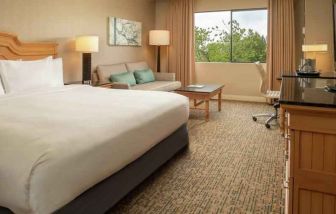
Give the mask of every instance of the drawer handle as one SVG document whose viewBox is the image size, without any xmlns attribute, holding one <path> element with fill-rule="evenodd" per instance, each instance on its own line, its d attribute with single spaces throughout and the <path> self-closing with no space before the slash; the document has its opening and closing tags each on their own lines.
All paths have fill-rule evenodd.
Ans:
<svg viewBox="0 0 336 214">
<path fill-rule="evenodd" d="M 290 160 L 289 159 L 289 155 L 288 151 L 284 151 L 285 162 L 286 161 Z"/>
</svg>

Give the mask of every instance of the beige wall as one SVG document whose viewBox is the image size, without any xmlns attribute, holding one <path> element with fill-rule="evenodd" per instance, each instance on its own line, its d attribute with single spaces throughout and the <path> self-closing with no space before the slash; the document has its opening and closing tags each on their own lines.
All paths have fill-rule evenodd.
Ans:
<svg viewBox="0 0 336 214">
<path fill-rule="evenodd" d="M 302 46 L 304 43 L 304 37 L 303 30 L 305 26 L 305 0 L 294 0 L 294 5 L 295 33 L 295 55 L 296 59 L 295 64 L 297 68 L 299 67 L 301 63 L 301 59 L 303 58 L 302 47 Z"/>
<path fill-rule="evenodd" d="M 228 99 L 248 101 L 265 101 L 265 99 L 260 96 L 261 77 L 255 65 L 248 63 L 238 63 L 234 64 L 228 63 L 196 63 L 196 69 L 197 73 L 196 80 L 199 83 L 206 83 L 223 84 L 225 85 L 223 98 Z M 264 68 L 266 67 L 266 64 L 263 64 Z"/>
<path fill-rule="evenodd" d="M 305 44 L 313 44 L 324 43 L 328 44 L 329 51 L 327 53 L 309 54 L 305 56 L 307 57 L 317 58 L 317 69 L 319 69 L 323 72 L 329 72 L 334 70 L 334 59 L 333 55 L 334 50 L 333 37 L 333 19 L 332 4 L 332 0 L 305 0 Z"/>
<path fill-rule="evenodd" d="M 266 8 L 267 6 L 267 0 L 196 0 L 196 3 L 195 8 L 196 12 L 210 11 L 227 10 L 237 9 L 258 8 Z"/>
<path fill-rule="evenodd" d="M 16 34 L 24 41 L 57 41 L 59 44 L 59 56 L 63 57 L 65 68 L 64 76 L 66 81 L 81 80 L 81 54 L 74 51 L 74 38 L 78 35 L 98 35 L 100 38 L 100 49 L 99 53 L 92 54 L 93 68 L 98 64 L 105 64 L 143 60 L 147 60 L 151 66 L 154 66 L 155 59 L 154 54 L 154 47 L 148 46 L 148 31 L 155 27 L 155 0 L 61 0 L 0 0 L 0 31 L 8 32 Z M 142 47 L 113 47 L 107 45 L 107 19 L 109 15 L 142 22 L 143 26 L 143 36 Z"/>
</svg>

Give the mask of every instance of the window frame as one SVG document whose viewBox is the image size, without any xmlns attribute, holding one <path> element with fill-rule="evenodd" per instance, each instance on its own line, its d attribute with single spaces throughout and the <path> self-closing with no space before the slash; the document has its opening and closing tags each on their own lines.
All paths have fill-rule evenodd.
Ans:
<svg viewBox="0 0 336 214">
<path fill-rule="evenodd" d="M 202 13 L 221 12 L 230 12 L 230 22 L 232 22 L 233 14 L 235 12 L 239 12 L 252 11 L 265 10 L 268 14 L 268 10 L 267 6 L 266 8 L 262 7 L 264 8 L 250 8 L 236 9 L 220 10 L 202 11 L 194 12 L 194 23 L 195 21 L 195 15 L 198 14 Z M 230 43 L 230 61 L 226 62 L 195 62 L 198 63 L 228 63 L 245 64 L 250 64 L 255 62 L 234 62 L 233 59 L 233 53 L 232 30 L 232 24 L 230 24 L 230 36 L 231 34 Z M 267 24 L 268 26 L 269 19 L 267 15 Z M 267 59 L 266 60 L 261 62 L 262 63 L 266 63 Z M 266 55 L 267 53 L 267 47 L 266 49 Z M 194 44 L 195 46 L 195 43 Z"/>
</svg>

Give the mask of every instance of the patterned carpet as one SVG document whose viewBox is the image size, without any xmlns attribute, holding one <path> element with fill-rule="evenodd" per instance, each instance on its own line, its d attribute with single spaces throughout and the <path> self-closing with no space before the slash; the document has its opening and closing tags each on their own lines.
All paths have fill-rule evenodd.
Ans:
<svg viewBox="0 0 336 214">
<path fill-rule="evenodd" d="M 271 131 L 266 129 L 263 124 L 259 124 L 252 121 L 251 117 L 252 113 L 260 113 L 272 111 L 272 107 L 262 104 L 224 101 L 222 112 L 216 112 L 216 103 L 211 103 L 212 109 L 210 122 L 203 122 L 204 112 L 192 111 L 189 124 L 190 138 L 190 149 L 176 156 L 132 192 L 109 212 L 112 214 L 117 213 L 127 213 L 132 214 L 141 213 L 145 214 L 168 213 L 229 213 L 284 213 L 284 194 L 282 187 L 284 164 L 283 155 L 284 145 L 278 129 L 274 126 Z"/>
</svg>

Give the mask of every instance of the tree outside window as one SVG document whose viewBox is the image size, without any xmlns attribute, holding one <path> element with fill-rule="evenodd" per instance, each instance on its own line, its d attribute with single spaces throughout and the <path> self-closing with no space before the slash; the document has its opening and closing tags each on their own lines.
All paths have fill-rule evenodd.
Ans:
<svg viewBox="0 0 336 214">
<path fill-rule="evenodd" d="M 258 61 L 262 62 L 266 62 L 266 52 L 267 46 L 266 42 L 267 30 L 267 10 L 261 10 L 228 11 L 215 12 L 197 13 L 195 15 L 195 56 L 197 62 L 226 62 L 249 63 Z"/>
</svg>

